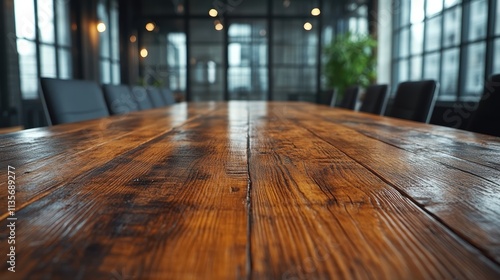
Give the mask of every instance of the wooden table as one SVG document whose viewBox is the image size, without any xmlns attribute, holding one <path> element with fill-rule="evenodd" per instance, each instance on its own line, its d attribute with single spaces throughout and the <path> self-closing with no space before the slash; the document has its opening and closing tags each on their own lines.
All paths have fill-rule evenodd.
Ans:
<svg viewBox="0 0 500 280">
<path fill-rule="evenodd" d="M 500 279 L 500 139 L 459 130 L 376 116 L 304 103 L 231 102 L 179 104 L 172 107 L 140 112 L 98 120 L 23 131 L 0 136 L 2 177 L 0 198 L 2 226 L 0 243 L 3 267 L 0 279 L 224 279 Z M 15 168 L 16 203 L 15 218 L 15 273 L 9 272 L 6 255 L 10 252 L 7 243 L 9 215 L 7 211 L 7 165 Z"/>
</svg>

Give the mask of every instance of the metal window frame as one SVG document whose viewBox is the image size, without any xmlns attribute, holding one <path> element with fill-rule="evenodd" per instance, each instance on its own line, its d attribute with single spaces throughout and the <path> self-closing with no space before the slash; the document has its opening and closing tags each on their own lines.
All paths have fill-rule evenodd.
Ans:
<svg viewBox="0 0 500 280">
<path fill-rule="evenodd" d="M 445 51 L 453 49 L 458 49 L 459 53 L 457 88 L 454 99 L 455 102 L 459 101 L 470 100 L 471 96 L 465 93 L 465 87 L 467 72 L 467 50 L 470 45 L 483 42 L 486 44 L 484 64 L 484 80 L 493 72 L 493 65 L 495 41 L 500 39 L 500 34 L 496 35 L 495 30 L 496 11 L 500 1 L 496 0 L 486 0 L 487 6 L 486 37 L 469 41 L 470 23 L 471 4 L 480 0 L 465 0 L 450 7 L 445 7 L 443 2 L 443 8 L 440 12 L 429 17 L 426 13 L 428 1 L 437 1 L 435 0 L 426 0 L 424 3 L 424 11 L 425 15 L 423 21 L 424 27 L 423 50 L 421 54 L 412 54 L 410 51 L 408 56 L 400 57 L 401 36 L 400 35 L 404 29 L 409 28 L 410 34 L 408 41 L 408 45 L 411 50 L 411 30 L 412 22 L 402 24 L 401 19 L 403 13 L 411 13 L 411 1 L 406 10 L 403 10 L 394 22 L 392 32 L 393 37 L 398 39 L 393 41 L 392 61 L 393 69 L 391 77 L 393 86 L 399 79 L 399 64 L 404 60 L 408 60 L 410 66 L 407 75 L 411 74 L 412 58 L 418 56 L 422 56 L 422 62 L 421 77 L 423 77 L 426 65 L 425 56 L 429 54 L 439 52 L 440 56 L 439 71 L 436 80 L 441 81 L 443 68 L 443 55 Z M 445 13 L 458 7 L 460 7 L 462 11 L 461 15 L 460 40 L 458 44 L 444 47 L 444 17 Z M 432 51 L 425 50 L 426 36 L 429 20 L 437 16 L 441 16 L 441 21 L 440 48 Z M 393 5 L 401 2 L 398 0 L 394 0 Z"/>
</svg>

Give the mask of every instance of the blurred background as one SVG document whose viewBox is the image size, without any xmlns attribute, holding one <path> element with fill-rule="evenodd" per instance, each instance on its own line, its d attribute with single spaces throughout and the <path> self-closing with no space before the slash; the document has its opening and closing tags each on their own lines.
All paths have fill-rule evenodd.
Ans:
<svg viewBox="0 0 500 280">
<path fill-rule="evenodd" d="M 444 114 L 451 109 L 457 114 L 466 114 L 472 111 L 467 109 L 480 99 L 485 78 L 500 71 L 500 0 L 230 0 L 3 0 L 0 9 L 0 99 L 1 127 L 19 126 L 25 128 L 45 126 L 46 122 L 39 98 L 39 77 L 94 80 L 102 84 L 122 84 L 167 87 L 174 92 L 178 101 L 239 100 L 291 100 L 329 104 L 333 90 L 327 86 L 323 68 L 323 50 L 337 35 L 349 32 L 369 35 L 377 40 L 377 83 L 389 83 L 393 94 L 398 83 L 408 80 L 435 79 L 440 83 L 438 99 L 431 123 L 449 125 Z"/>
</svg>

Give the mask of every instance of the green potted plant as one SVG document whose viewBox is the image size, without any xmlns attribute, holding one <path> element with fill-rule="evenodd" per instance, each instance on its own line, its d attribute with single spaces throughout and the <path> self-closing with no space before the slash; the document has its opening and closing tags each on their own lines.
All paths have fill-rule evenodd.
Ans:
<svg viewBox="0 0 500 280">
<path fill-rule="evenodd" d="M 375 39 L 368 35 L 362 35 L 350 33 L 346 33 L 337 36 L 330 44 L 325 47 L 324 52 L 325 63 L 324 66 L 324 72 L 328 87 L 332 88 L 334 91 L 333 103 L 336 100 L 341 100 L 346 88 L 353 85 L 357 85 L 364 88 L 373 83 L 376 78 L 376 59 L 374 51 L 377 43 Z"/>
</svg>

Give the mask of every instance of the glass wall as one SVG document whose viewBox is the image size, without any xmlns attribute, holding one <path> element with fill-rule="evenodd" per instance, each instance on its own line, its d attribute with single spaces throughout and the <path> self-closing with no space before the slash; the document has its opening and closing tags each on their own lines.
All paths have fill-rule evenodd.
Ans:
<svg viewBox="0 0 500 280">
<path fill-rule="evenodd" d="M 265 20 L 236 20 L 230 22 L 228 33 L 228 88 L 230 100 L 264 100 L 267 98 L 268 86 L 268 70 L 267 63 L 268 59 L 267 52 L 267 26 Z"/>
<path fill-rule="evenodd" d="M 42 77 L 67 79 L 72 77 L 71 40 L 70 33 L 69 10 L 68 1 L 40 0 L 14 0 L 16 31 L 15 38 L 11 38 L 17 49 L 19 57 L 19 66 L 21 87 L 21 91 L 23 99 L 38 99 L 38 78 Z"/>
<path fill-rule="evenodd" d="M 188 46 L 190 55 L 189 60 L 190 75 L 189 80 L 191 87 L 191 100 L 193 101 L 224 100 L 224 92 L 226 73 L 225 65 L 226 59 L 224 43 L 224 33 L 214 28 L 214 21 L 209 19 L 197 19 L 190 21 L 190 34 L 189 32 L 190 45 Z"/>
<path fill-rule="evenodd" d="M 165 85 L 188 96 L 190 101 L 221 100 L 301 100 L 314 102 L 318 100 L 318 92 L 324 87 L 319 85 L 321 73 L 320 57 L 323 45 L 330 42 L 339 26 L 334 24 L 332 11 L 343 6 L 324 0 L 274 0 L 228 1 L 178 0 L 159 5 L 160 0 L 143 0 L 142 5 L 142 23 L 138 27 L 140 48 L 148 49 L 148 56 L 142 59 L 141 68 L 141 77 L 145 77 L 147 72 L 153 69 L 167 69 L 169 78 Z M 357 4 L 349 8 L 351 12 L 342 14 L 343 31 L 368 32 L 368 6 Z M 146 31 L 143 25 L 148 22 L 154 23 L 157 27 L 154 32 Z M 160 52 L 155 50 L 163 49 L 166 44 L 168 50 Z M 186 72 L 187 82 L 181 78 Z M 152 85 L 151 81 L 145 80 L 146 84 Z"/>
<path fill-rule="evenodd" d="M 409 1 L 401 0 L 395 0 L 396 13 L 393 36 L 393 88 L 395 89 L 398 83 L 407 80 L 434 79 L 440 83 L 438 100 L 445 101 L 470 100 L 478 100 L 482 93 L 484 81 L 490 74 L 500 71 L 498 52 L 500 46 L 498 42 L 500 36 L 498 18 L 500 14 L 500 0 L 413 0 Z M 488 30 L 489 23 L 496 28 Z M 495 13 L 489 13 L 489 9 L 494 9 Z"/>
<path fill-rule="evenodd" d="M 99 0 L 97 7 L 97 12 L 98 20 L 106 26 L 99 31 L 99 46 L 100 80 L 101 84 L 118 84 L 121 82 L 120 73 L 120 69 L 119 25 L 119 17 L 118 2 L 115 0 Z"/>
<path fill-rule="evenodd" d="M 141 68 L 140 79 L 142 84 L 151 86 L 166 87 L 175 92 L 183 92 L 186 90 L 187 76 L 187 59 L 186 34 L 182 20 L 164 20 L 158 21 L 144 21 L 141 27 L 143 31 L 141 37 Z M 136 40 L 135 34 L 133 39 Z"/>
<path fill-rule="evenodd" d="M 317 57 L 318 47 L 318 28 L 313 28 L 318 25 L 316 20 L 310 20 L 307 22 L 311 25 L 312 29 L 308 30 L 304 29 L 304 20 L 283 20 L 275 21 L 273 25 L 273 33 L 274 35 L 272 44 L 273 58 L 272 64 L 273 78 L 273 100 L 294 100 L 315 101 L 315 94 L 317 89 L 318 61 Z"/>
</svg>

